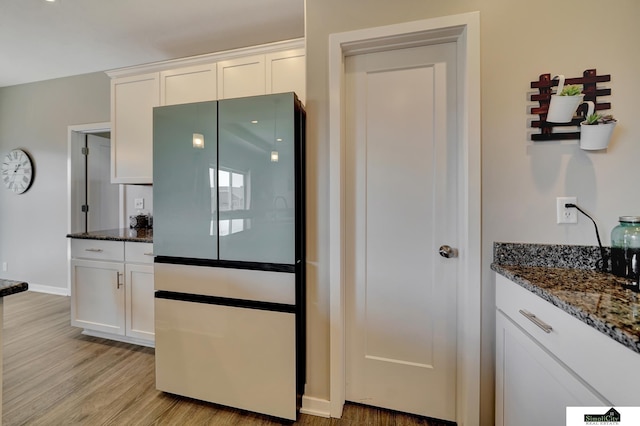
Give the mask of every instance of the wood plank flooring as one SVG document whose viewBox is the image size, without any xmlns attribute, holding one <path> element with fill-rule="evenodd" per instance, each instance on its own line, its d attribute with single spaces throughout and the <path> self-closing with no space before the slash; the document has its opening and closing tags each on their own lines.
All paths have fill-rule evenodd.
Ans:
<svg viewBox="0 0 640 426">
<path fill-rule="evenodd" d="M 154 349 L 81 335 L 81 329 L 70 326 L 69 297 L 30 292 L 25 292 L 4 298 L 4 371 L 3 426 L 24 425 L 91 425 L 252 425 L 269 426 L 283 424 L 277 419 L 159 392 L 155 388 Z M 342 419 L 329 419 L 301 414 L 294 425 L 327 426 L 383 425 L 394 426 L 444 426 L 450 424 L 410 415 L 353 404 L 346 404 Z"/>
</svg>

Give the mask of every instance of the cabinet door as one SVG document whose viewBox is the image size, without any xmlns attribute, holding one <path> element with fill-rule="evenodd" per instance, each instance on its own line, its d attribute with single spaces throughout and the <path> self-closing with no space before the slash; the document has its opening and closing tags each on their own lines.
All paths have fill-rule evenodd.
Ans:
<svg viewBox="0 0 640 426">
<path fill-rule="evenodd" d="M 120 335 L 125 335 L 125 304 L 124 267 L 122 263 L 85 260 L 71 260 L 71 325 L 98 331 Z"/>
<path fill-rule="evenodd" d="M 125 264 L 126 284 L 126 336 L 152 341 L 154 340 L 154 278 L 152 265 Z"/>
<path fill-rule="evenodd" d="M 219 101 L 218 182 L 219 211 L 218 220 L 219 246 L 219 259 L 226 260 L 290 264 L 295 264 L 295 163 L 295 130 L 293 93 L 280 94 L 239 99 L 230 99 Z"/>
<path fill-rule="evenodd" d="M 111 177 L 112 183 L 132 183 L 147 184 L 152 183 L 152 108 L 159 105 L 159 73 L 150 73 L 137 76 L 112 79 L 111 85 L 111 116 L 112 122 L 111 145 Z"/>
<path fill-rule="evenodd" d="M 527 334 L 498 311 L 496 319 L 496 426 L 530 426 L 564 424 L 566 406 L 598 406 L 611 405 L 580 380 L 573 372 L 569 370 Z"/>
<path fill-rule="evenodd" d="M 266 55 L 266 89 L 268 94 L 291 92 L 295 92 L 302 103 L 305 104 L 306 94 L 306 78 L 305 49 L 295 49 L 286 51 L 273 53 Z"/>
<path fill-rule="evenodd" d="M 214 62 L 213 64 L 201 65 L 181 68 L 173 70 L 164 71 L 160 73 L 161 105 L 171 105 L 216 100 L 217 98 L 217 66 Z"/>
<path fill-rule="evenodd" d="M 253 56 L 240 58 L 218 62 L 218 99 L 225 99 L 261 95 L 266 94 L 265 59 L 264 55 Z"/>
</svg>

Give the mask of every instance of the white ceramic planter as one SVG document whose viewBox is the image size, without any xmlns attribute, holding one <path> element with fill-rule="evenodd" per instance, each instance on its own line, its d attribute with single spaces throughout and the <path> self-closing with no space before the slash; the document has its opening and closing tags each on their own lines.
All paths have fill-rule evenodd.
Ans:
<svg viewBox="0 0 640 426">
<path fill-rule="evenodd" d="M 607 148 L 614 128 L 617 123 L 613 122 L 603 124 L 589 125 L 582 121 L 581 125 L 580 140 L 580 148 L 586 150 L 601 150 Z"/>
<path fill-rule="evenodd" d="M 576 96 L 567 96 L 551 95 L 551 99 L 547 117 L 547 122 L 558 123 L 567 123 L 572 120 L 578 107 L 583 100 L 585 94 L 581 94 Z"/>
</svg>

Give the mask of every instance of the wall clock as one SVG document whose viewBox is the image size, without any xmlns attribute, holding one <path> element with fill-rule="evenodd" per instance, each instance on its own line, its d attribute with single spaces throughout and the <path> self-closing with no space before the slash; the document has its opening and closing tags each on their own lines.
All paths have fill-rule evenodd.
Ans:
<svg viewBox="0 0 640 426">
<path fill-rule="evenodd" d="M 28 190 L 32 182 L 34 174 L 31 159 L 25 151 L 19 149 L 15 149 L 7 153 L 3 158 L 1 168 L 2 178 L 5 185 L 8 189 L 18 194 L 21 194 Z"/>
</svg>

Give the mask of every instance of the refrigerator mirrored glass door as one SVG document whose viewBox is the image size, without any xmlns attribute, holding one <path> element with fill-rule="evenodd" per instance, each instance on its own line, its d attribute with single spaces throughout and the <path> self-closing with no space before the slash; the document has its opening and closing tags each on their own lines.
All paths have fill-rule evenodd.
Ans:
<svg viewBox="0 0 640 426">
<path fill-rule="evenodd" d="M 295 166 L 294 95 L 290 93 L 275 95 L 223 100 L 219 102 L 219 224 L 219 260 L 232 260 L 254 262 L 293 264 L 295 257 Z"/>
<path fill-rule="evenodd" d="M 217 102 L 203 102 L 199 103 L 167 106 L 154 108 L 153 178 L 154 182 L 153 196 L 154 210 L 154 255 L 159 256 L 169 256 L 187 258 L 218 259 L 217 240 L 217 195 L 216 188 L 218 175 L 217 170 Z"/>
</svg>

